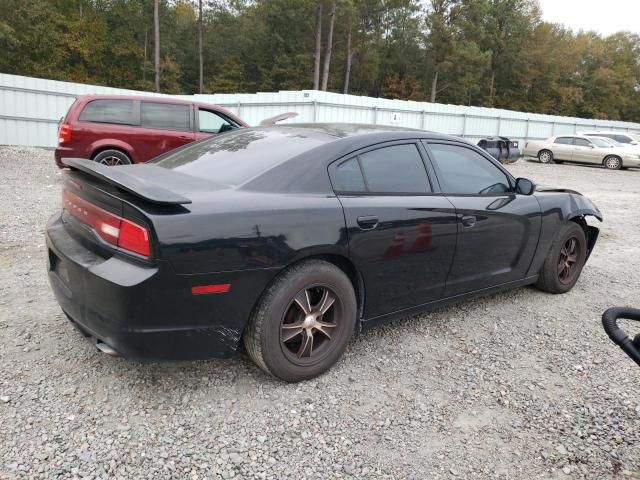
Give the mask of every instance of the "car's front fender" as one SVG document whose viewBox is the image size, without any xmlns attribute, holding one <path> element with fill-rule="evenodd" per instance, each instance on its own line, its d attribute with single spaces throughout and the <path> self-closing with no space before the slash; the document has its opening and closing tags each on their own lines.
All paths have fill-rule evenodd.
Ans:
<svg viewBox="0 0 640 480">
<path fill-rule="evenodd" d="M 591 252 L 599 235 L 599 228 L 587 225 L 585 217 L 592 216 L 603 222 L 603 215 L 591 200 L 575 191 L 566 189 L 559 189 L 539 188 L 535 195 L 540 204 L 542 219 L 541 231 L 537 250 L 527 275 L 536 275 L 540 270 L 545 260 L 553 241 L 561 227 L 568 221 L 576 221 L 584 228 L 587 239 L 588 256 Z"/>
</svg>

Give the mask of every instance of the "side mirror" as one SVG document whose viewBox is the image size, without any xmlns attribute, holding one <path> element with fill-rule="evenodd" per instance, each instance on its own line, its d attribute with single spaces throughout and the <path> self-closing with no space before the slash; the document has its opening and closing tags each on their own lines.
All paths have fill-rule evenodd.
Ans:
<svg viewBox="0 0 640 480">
<path fill-rule="evenodd" d="M 633 141 L 629 144 L 632 145 L 638 145 L 638 142 L 637 141 Z"/>
<path fill-rule="evenodd" d="M 534 183 L 530 180 L 525 178 L 517 178 L 515 189 L 516 193 L 524 195 L 532 195 L 535 191 L 536 187 Z"/>
</svg>

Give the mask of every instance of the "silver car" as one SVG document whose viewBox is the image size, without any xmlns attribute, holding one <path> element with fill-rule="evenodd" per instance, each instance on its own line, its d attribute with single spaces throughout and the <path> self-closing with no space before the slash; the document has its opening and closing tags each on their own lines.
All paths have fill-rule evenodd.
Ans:
<svg viewBox="0 0 640 480">
<path fill-rule="evenodd" d="M 617 146 L 605 138 L 580 135 L 558 135 L 542 141 L 527 141 L 522 154 L 526 157 L 537 157 L 541 163 L 555 163 L 570 162 L 602 165 L 609 169 L 614 170 L 631 167 L 636 168 L 640 167 L 640 154 L 635 150 L 622 146 Z"/>
</svg>

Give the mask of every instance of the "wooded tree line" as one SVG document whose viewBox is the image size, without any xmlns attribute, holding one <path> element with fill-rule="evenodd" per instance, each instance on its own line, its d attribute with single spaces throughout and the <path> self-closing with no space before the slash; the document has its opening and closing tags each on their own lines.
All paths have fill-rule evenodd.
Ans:
<svg viewBox="0 0 640 480">
<path fill-rule="evenodd" d="M 640 35 L 622 32 L 604 38 L 592 32 L 573 32 L 560 25 L 545 23 L 536 0 L 0 0 L 0 72 L 168 93 L 222 93 L 314 89 L 382 97 L 502 108 L 572 116 L 640 121 Z"/>
</svg>

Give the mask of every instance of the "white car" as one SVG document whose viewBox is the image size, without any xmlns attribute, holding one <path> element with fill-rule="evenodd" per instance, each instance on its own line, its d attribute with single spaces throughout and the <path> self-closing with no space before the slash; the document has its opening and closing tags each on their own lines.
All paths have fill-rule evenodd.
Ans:
<svg viewBox="0 0 640 480">
<path fill-rule="evenodd" d="M 586 132 L 582 132 L 581 135 L 591 137 L 598 137 L 610 139 L 622 144 L 635 150 L 640 152 L 640 134 L 627 133 L 616 131 L 590 131 Z"/>
<path fill-rule="evenodd" d="M 602 165 L 609 169 L 614 170 L 631 167 L 640 168 L 640 152 L 625 146 L 621 147 L 614 145 L 609 139 L 592 136 L 578 135 L 558 135 L 542 141 L 527 141 L 522 154 L 526 157 L 537 157 L 541 163 L 557 163 L 568 162 L 594 164 Z"/>
</svg>

